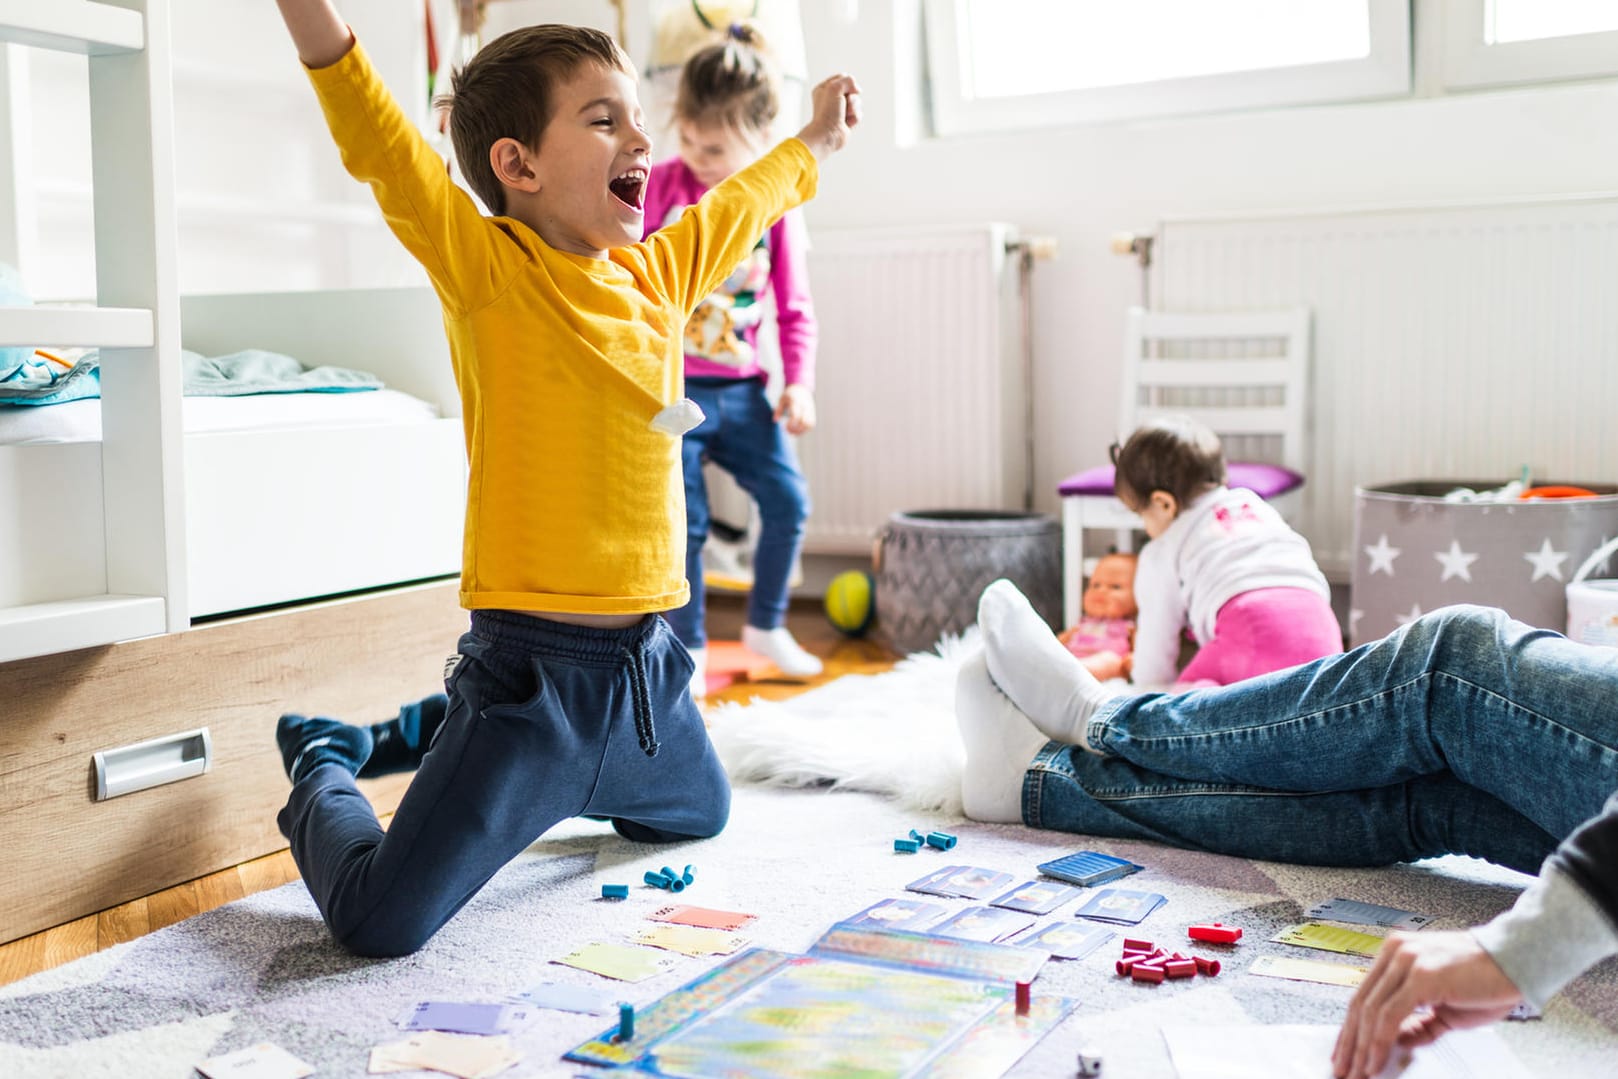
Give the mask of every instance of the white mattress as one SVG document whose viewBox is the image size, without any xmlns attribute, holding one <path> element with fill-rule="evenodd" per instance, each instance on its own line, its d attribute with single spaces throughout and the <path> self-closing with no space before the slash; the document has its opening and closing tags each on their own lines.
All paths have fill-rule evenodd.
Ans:
<svg viewBox="0 0 1618 1079">
<path fill-rule="evenodd" d="M 183 428 L 186 434 L 194 434 L 299 427 L 303 428 L 397 423 L 435 419 L 440 414 L 434 405 L 399 391 L 385 389 L 365 392 L 260 394 L 229 397 L 183 397 Z M 0 408 L 0 445 L 98 441 L 101 437 L 100 399 L 85 399 L 56 405 Z"/>
</svg>

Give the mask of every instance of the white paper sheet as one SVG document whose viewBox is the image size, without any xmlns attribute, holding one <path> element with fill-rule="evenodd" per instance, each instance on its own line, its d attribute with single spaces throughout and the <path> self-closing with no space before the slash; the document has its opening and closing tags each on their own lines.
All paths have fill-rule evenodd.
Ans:
<svg viewBox="0 0 1618 1079">
<path fill-rule="evenodd" d="M 1330 1056 L 1339 1029 L 1331 1025 L 1233 1025 L 1229 1026 L 1173 1026 L 1161 1030 L 1179 1079 L 1332 1079 Z M 1401 1061 L 1397 1052 L 1381 1079 L 1532 1079 L 1492 1027 L 1448 1033 L 1432 1045 L 1416 1049 L 1408 1061 Z"/>
</svg>

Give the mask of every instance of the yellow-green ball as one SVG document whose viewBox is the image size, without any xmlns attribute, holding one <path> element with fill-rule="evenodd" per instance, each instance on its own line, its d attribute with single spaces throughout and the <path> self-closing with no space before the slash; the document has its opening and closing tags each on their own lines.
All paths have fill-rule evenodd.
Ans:
<svg viewBox="0 0 1618 1079">
<path fill-rule="evenodd" d="M 871 626 L 874 614 L 874 581 L 869 573 L 861 570 L 847 570 L 836 575 L 829 583 L 825 597 L 825 608 L 828 619 L 835 628 L 849 636 L 860 636 Z"/>
</svg>

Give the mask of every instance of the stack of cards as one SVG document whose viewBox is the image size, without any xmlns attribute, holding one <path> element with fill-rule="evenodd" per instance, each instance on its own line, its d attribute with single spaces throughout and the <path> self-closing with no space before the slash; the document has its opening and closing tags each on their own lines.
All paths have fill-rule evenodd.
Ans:
<svg viewBox="0 0 1618 1079">
<path fill-rule="evenodd" d="M 552 961 L 558 964 L 577 968 L 621 981 L 637 982 L 672 969 L 678 961 L 673 957 L 639 946 L 598 941 L 585 944 L 568 955 Z"/>
<path fill-rule="evenodd" d="M 1270 939 L 1275 942 L 1325 951 L 1375 958 L 1384 941 L 1383 937 L 1340 927 L 1311 922 L 1289 928 Z"/>
<path fill-rule="evenodd" d="M 663 924 L 640 930 L 636 936 L 636 942 L 690 956 L 723 955 L 732 954 L 748 943 L 748 938 L 721 930 L 678 924 Z"/>
<path fill-rule="evenodd" d="M 616 1010 L 617 997 L 594 988 L 557 983 L 542 983 L 513 994 L 512 998 L 536 1007 L 585 1014 L 607 1014 Z"/>
<path fill-rule="evenodd" d="M 1097 893 L 1083 906 L 1074 913 L 1077 917 L 1114 924 L 1127 925 L 1138 924 L 1166 901 L 1164 895 L 1140 891 L 1106 888 Z"/>
<path fill-rule="evenodd" d="M 1045 875 L 1086 887 L 1106 883 L 1138 871 L 1144 867 L 1123 859 L 1093 851 L 1080 851 L 1055 860 L 1040 864 L 1036 867 Z"/>
<path fill-rule="evenodd" d="M 371 1050 L 368 1071 L 373 1074 L 427 1069 L 442 1072 L 465 1079 L 487 1079 L 508 1069 L 521 1059 L 505 1037 L 475 1037 L 424 1030 L 403 1041 L 375 1047 Z"/>
<path fill-rule="evenodd" d="M 1011 874 L 970 866 L 951 865 L 934 871 L 916 881 L 906 885 L 906 890 L 940 896 L 982 899 L 1002 889 L 1014 879 Z"/>
<path fill-rule="evenodd" d="M 1013 942 L 1019 946 L 1035 948 L 1049 952 L 1053 957 L 1080 960 L 1117 935 L 1101 926 L 1081 926 L 1073 923 L 1059 922 L 1035 931 Z"/>
</svg>

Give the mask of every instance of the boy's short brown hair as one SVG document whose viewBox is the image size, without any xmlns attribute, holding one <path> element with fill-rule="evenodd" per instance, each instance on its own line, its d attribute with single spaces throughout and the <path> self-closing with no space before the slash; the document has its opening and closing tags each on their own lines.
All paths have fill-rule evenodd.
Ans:
<svg viewBox="0 0 1618 1079">
<path fill-rule="evenodd" d="M 675 119 L 709 127 L 721 127 L 758 132 L 767 130 L 779 111 L 778 75 L 758 31 L 748 23 L 732 24 L 723 39 L 693 53 L 684 64 L 674 104 Z"/>
<path fill-rule="evenodd" d="M 1115 443 L 1111 449 L 1115 469 L 1115 491 L 1125 502 L 1139 507 L 1157 490 L 1173 495 L 1181 510 L 1199 495 L 1226 482 L 1226 467 L 1220 441 L 1214 432 L 1189 417 L 1168 415 L 1137 428 L 1121 446 Z"/>
<path fill-rule="evenodd" d="M 582 65 L 591 63 L 633 74 L 634 68 L 613 37 L 596 29 L 560 24 L 545 24 L 510 31 L 481 48 L 471 60 L 452 75 L 450 92 L 436 97 L 435 107 L 448 110 L 450 136 L 464 177 L 492 214 L 505 213 L 505 192 L 488 159 L 490 149 L 497 140 L 509 137 L 536 151 L 554 110 L 554 88 Z"/>
</svg>

